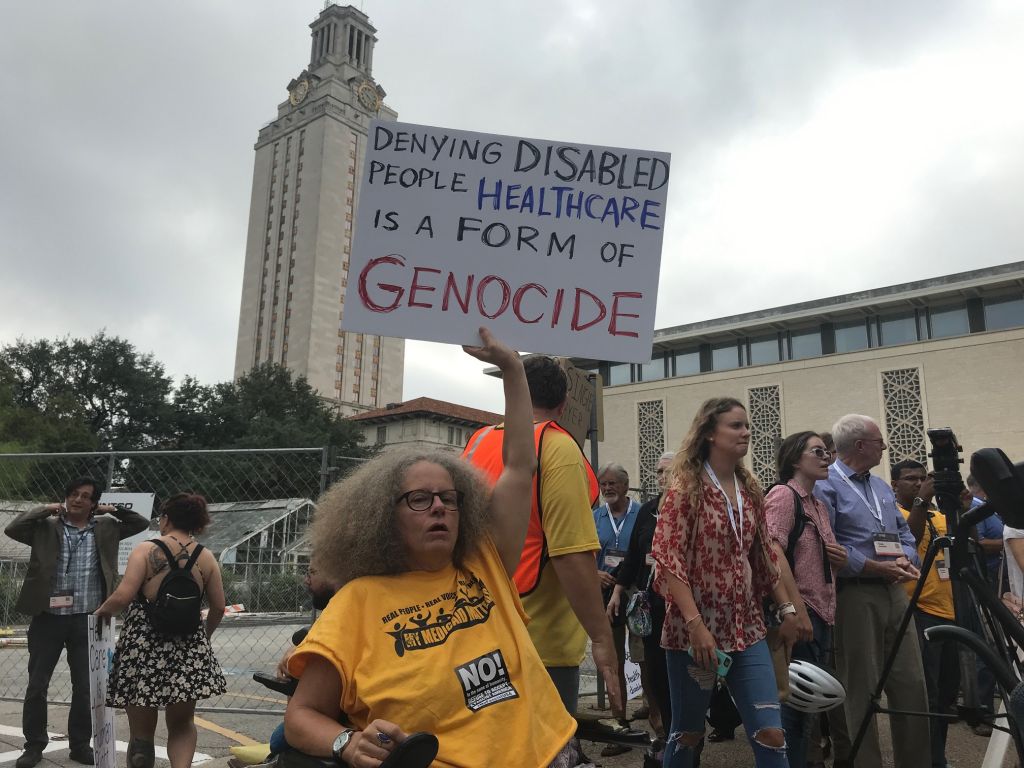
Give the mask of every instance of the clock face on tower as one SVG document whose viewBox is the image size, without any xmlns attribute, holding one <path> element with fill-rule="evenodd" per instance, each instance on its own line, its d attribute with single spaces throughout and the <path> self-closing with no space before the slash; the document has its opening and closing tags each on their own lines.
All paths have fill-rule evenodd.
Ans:
<svg viewBox="0 0 1024 768">
<path fill-rule="evenodd" d="M 381 101 L 375 86 L 368 81 L 364 81 L 357 87 L 356 95 L 359 102 L 364 108 L 372 112 L 376 112 L 379 110 Z"/>
<path fill-rule="evenodd" d="M 309 93 L 309 82 L 304 79 L 298 81 L 292 88 L 289 93 L 289 102 L 294 106 L 296 106 L 303 102 Z"/>
</svg>

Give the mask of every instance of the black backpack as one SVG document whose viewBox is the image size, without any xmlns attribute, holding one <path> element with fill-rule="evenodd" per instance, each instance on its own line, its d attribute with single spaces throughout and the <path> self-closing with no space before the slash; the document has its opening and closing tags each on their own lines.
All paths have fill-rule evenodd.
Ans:
<svg viewBox="0 0 1024 768">
<path fill-rule="evenodd" d="M 155 599 L 147 603 L 147 611 L 150 623 L 156 632 L 167 637 L 185 637 L 191 635 L 201 624 L 201 607 L 203 591 L 192 575 L 192 568 L 204 546 L 198 543 L 184 566 L 180 566 L 168 547 L 164 542 L 154 538 L 151 542 L 163 550 L 170 567 L 170 571 L 159 586 Z"/>
</svg>

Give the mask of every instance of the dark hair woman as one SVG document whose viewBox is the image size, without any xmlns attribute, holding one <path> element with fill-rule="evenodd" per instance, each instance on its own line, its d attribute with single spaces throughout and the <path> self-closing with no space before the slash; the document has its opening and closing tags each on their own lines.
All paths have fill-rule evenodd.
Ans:
<svg viewBox="0 0 1024 768">
<path fill-rule="evenodd" d="M 691 768 L 695 750 L 704 733 L 704 717 L 718 674 L 728 673 L 728 684 L 744 723 L 758 768 L 786 767 L 786 753 L 774 669 L 767 643 L 762 601 L 770 593 L 783 618 L 780 636 L 788 647 L 796 640 L 795 610 L 781 581 L 763 516 L 762 497 L 756 479 L 742 466 L 751 435 L 745 406 L 733 398 L 716 398 L 706 401 L 698 411 L 674 461 L 670 487 L 665 493 L 651 550 L 658 569 L 655 585 L 669 604 L 661 639 L 666 653 L 671 698 L 672 722 L 664 761 L 665 768 Z"/>
<path fill-rule="evenodd" d="M 94 613 L 108 618 L 128 607 L 116 647 L 108 685 L 107 706 L 126 709 L 130 732 L 128 768 L 152 768 L 154 761 L 154 735 L 160 708 L 164 710 L 168 735 L 167 752 L 172 768 L 185 768 L 191 764 L 196 746 L 195 701 L 225 693 L 225 679 L 209 642 L 225 611 L 225 599 L 219 565 L 210 550 L 202 548 L 192 567 L 192 576 L 204 592 L 209 609 L 205 624 L 201 622 L 194 632 L 181 637 L 169 637 L 157 631 L 150 622 L 146 604 L 156 598 L 161 584 L 172 569 L 163 550 L 151 540 L 139 543 L 130 554 L 123 580 L 113 594 Z M 180 568 L 186 564 L 199 544 L 194 539 L 210 523 L 206 500 L 196 494 L 180 493 L 169 498 L 161 507 L 159 540 L 168 547 Z"/>
<path fill-rule="evenodd" d="M 827 478 L 831 455 L 824 442 L 815 432 L 805 431 L 788 436 L 781 444 L 777 456 L 777 470 L 780 483 L 772 488 L 765 498 L 765 515 L 772 545 L 778 560 L 782 581 L 795 604 L 800 640 L 793 648 L 793 658 L 831 666 L 832 631 L 835 615 L 836 597 L 833 573 L 846 565 L 846 549 L 836 542 L 826 505 L 813 495 L 815 482 Z M 784 704 L 782 714 L 791 768 L 806 766 L 808 743 L 814 717 Z M 787 552 L 793 534 L 798 535 L 791 553 Z"/>
</svg>

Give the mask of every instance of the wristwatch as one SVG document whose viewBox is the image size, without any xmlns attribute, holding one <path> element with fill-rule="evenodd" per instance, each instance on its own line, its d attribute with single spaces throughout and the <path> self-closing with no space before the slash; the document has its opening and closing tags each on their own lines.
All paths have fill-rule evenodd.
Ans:
<svg viewBox="0 0 1024 768">
<path fill-rule="evenodd" d="M 912 503 L 912 507 L 918 507 L 920 506 L 927 507 L 927 502 L 923 498 L 919 497 L 915 497 Z"/>
<path fill-rule="evenodd" d="M 342 763 L 342 752 L 348 745 L 354 732 L 354 729 L 344 729 L 335 739 L 332 746 L 332 754 L 335 760 Z"/>
</svg>

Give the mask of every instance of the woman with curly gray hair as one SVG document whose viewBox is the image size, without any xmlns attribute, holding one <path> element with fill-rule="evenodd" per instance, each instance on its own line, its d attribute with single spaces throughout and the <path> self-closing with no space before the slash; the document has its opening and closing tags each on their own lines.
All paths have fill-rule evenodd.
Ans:
<svg viewBox="0 0 1024 768">
<path fill-rule="evenodd" d="M 289 663 L 289 672 L 300 680 L 285 717 L 286 738 L 293 747 L 313 756 L 331 757 L 353 768 L 376 768 L 414 731 L 428 731 L 438 736 L 437 764 L 454 766 L 509 765 L 539 768 L 577 764 L 571 743 L 576 723 L 565 709 L 527 633 L 524 613 L 511 577 L 520 557 L 530 513 L 532 478 L 536 463 L 530 398 L 523 366 L 517 354 L 481 328 L 482 347 L 463 347 L 471 355 L 502 369 L 506 401 L 504 470 L 492 490 L 470 465 L 448 453 L 398 453 L 377 457 L 331 489 L 321 500 L 312 530 L 315 559 L 326 575 L 342 585 Z M 344 728 L 338 723 L 343 712 L 355 728 Z"/>
</svg>

